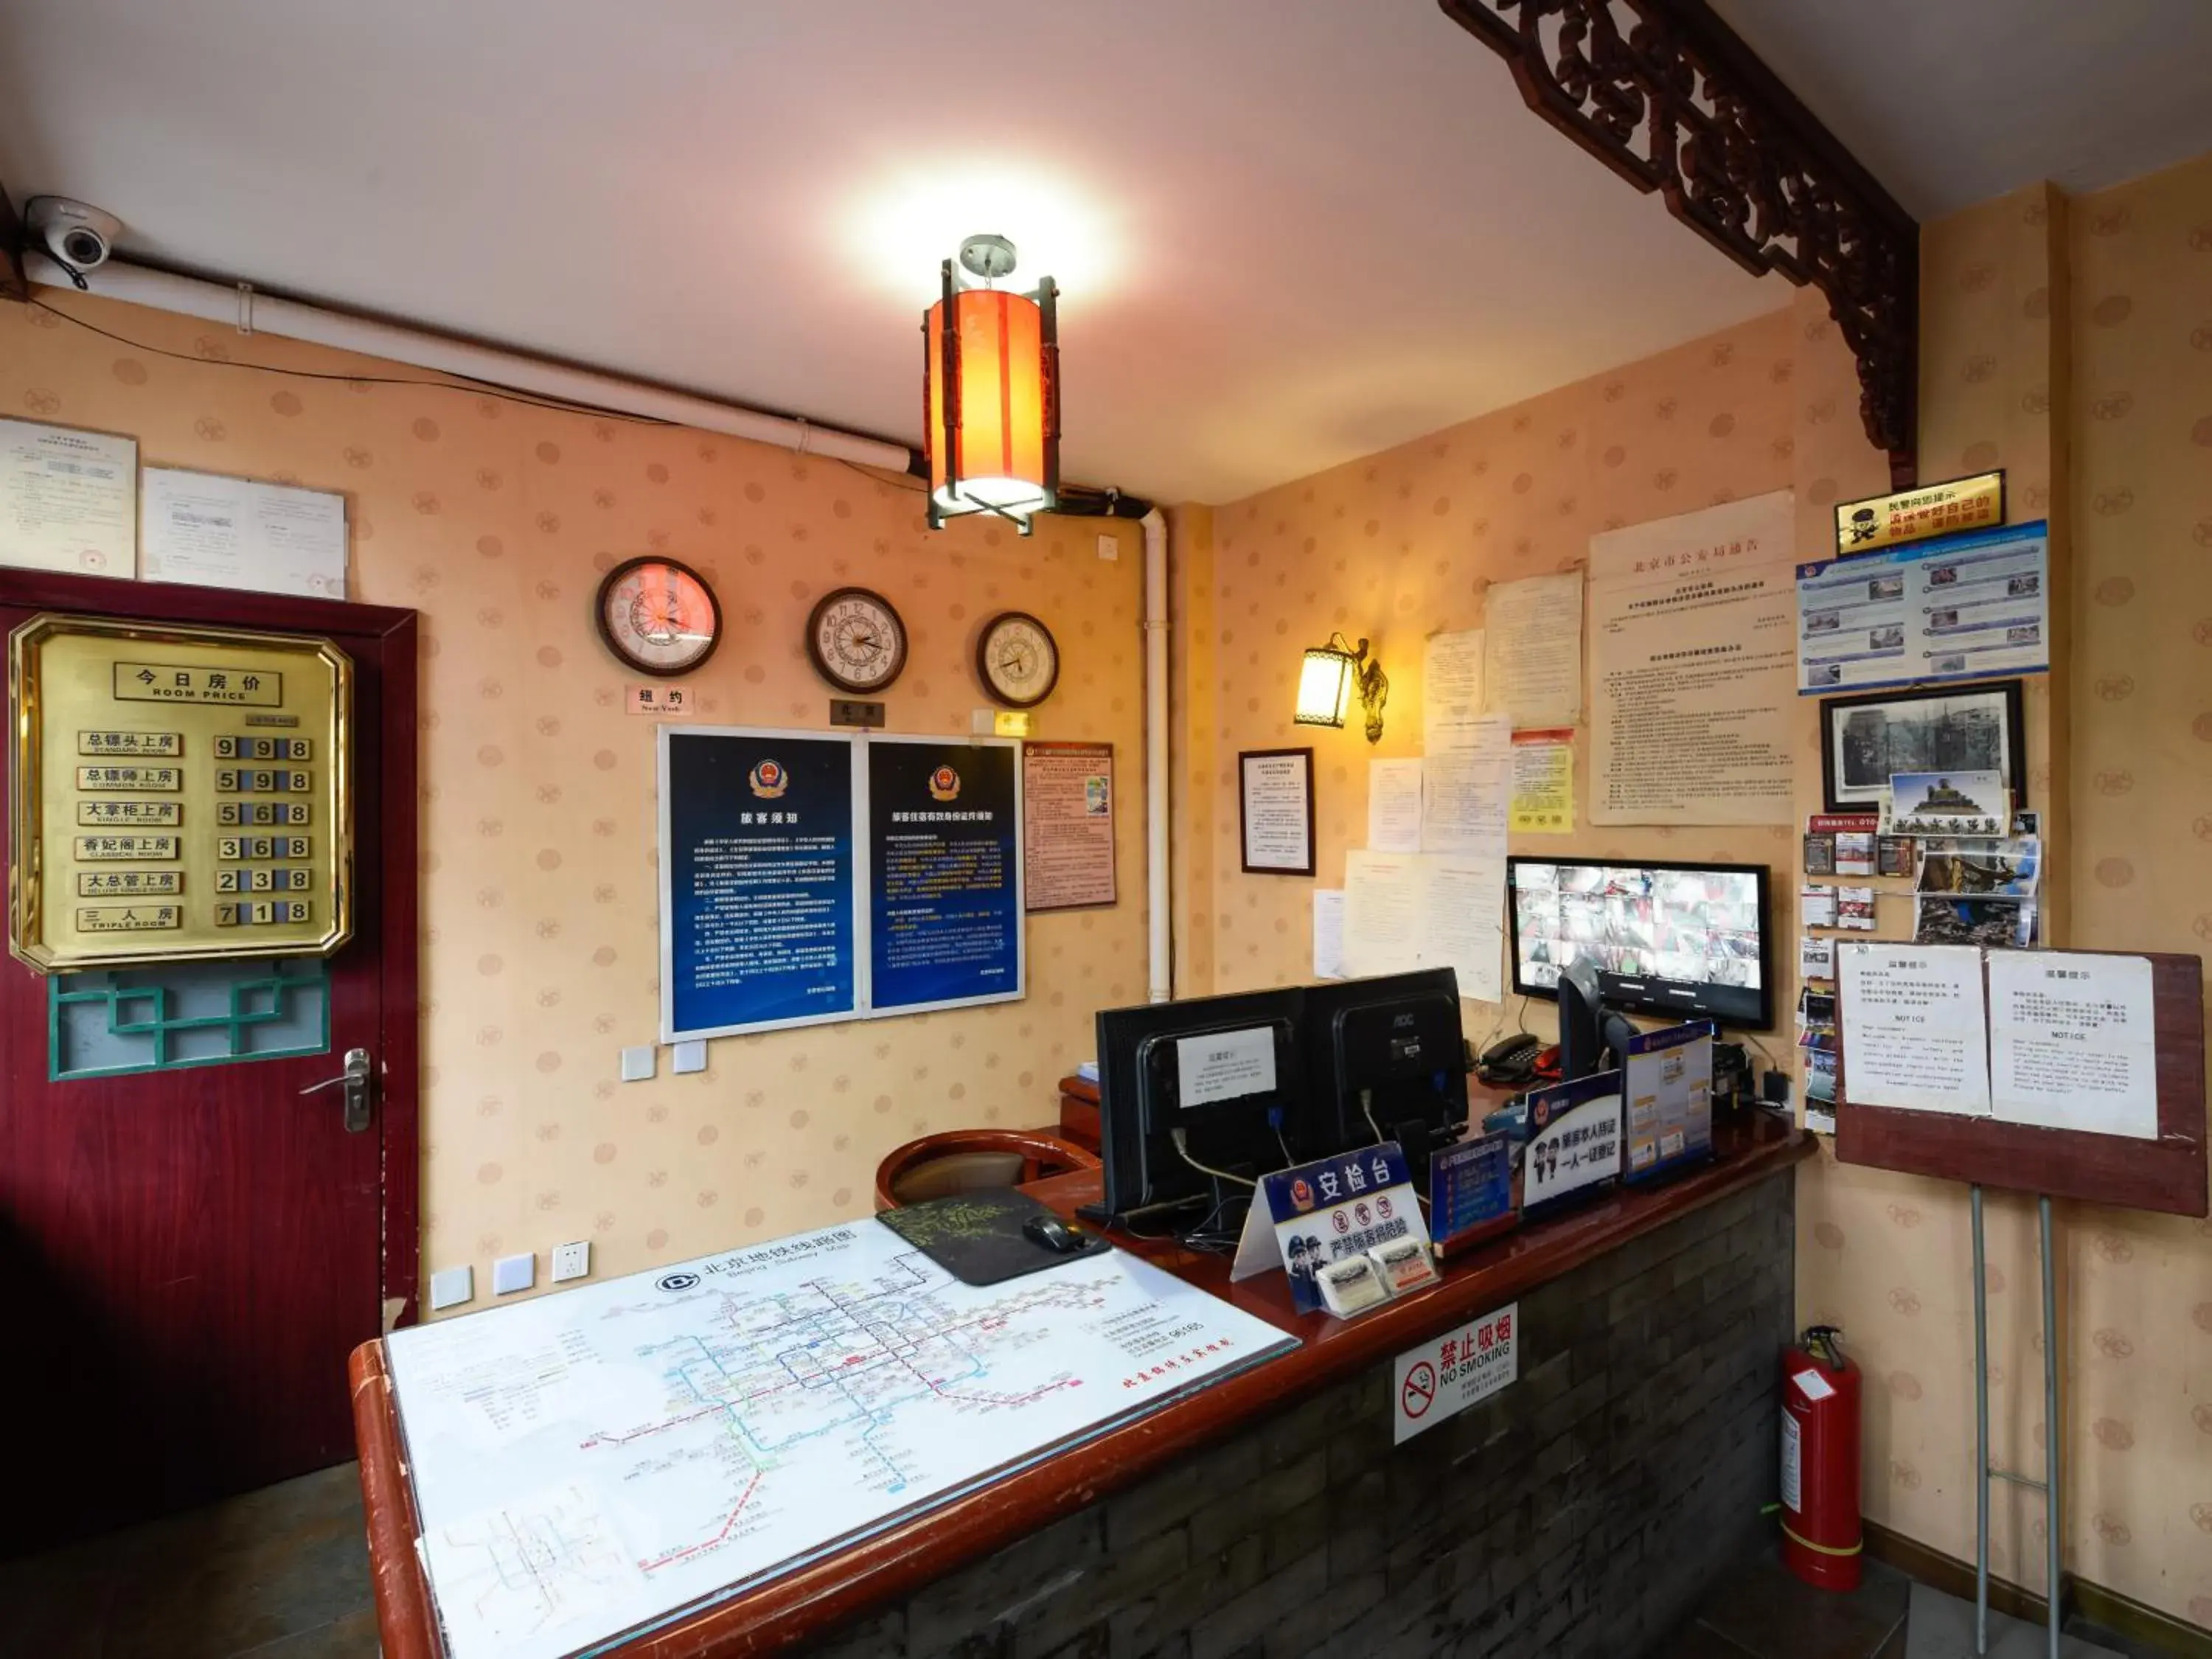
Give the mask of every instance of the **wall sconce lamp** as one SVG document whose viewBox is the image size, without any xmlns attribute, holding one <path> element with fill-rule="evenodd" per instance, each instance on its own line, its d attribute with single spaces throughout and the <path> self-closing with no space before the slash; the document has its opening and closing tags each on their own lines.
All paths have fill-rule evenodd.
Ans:
<svg viewBox="0 0 2212 1659">
<path fill-rule="evenodd" d="M 963 241 L 957 259 L 942 264 L 942 298 L 925 314 L 925 433 L 930 477 L 928 524 L 934 530 L 953 517 L 984 512 L 1008 520 L 1026 537 L 1033 514 L 1054 510 L 1059 489 L 1060 413 L 1055 283 L 1048 276 L 1027 294 L 993 286 L 1015 269 L 1015 248 L 1002 236 L 978 235 Z"/>
<path fill-rule="evenodd" d="M 1332 634 L 1327 644 L 1305 650 L 1299 682 L 1294 720 L 1297 724 L 1343 728 L 1355 690 L 1364 712 L 1366 737 L 1370 743 L 1379 742 L 1383 728 L 1383 711 L 1389 694 L 1389 682 L 1377 657 L 1369 658 L 1369 641 L 1362 637 L 1354 647 L 1338 631 Z"/>
</svg>

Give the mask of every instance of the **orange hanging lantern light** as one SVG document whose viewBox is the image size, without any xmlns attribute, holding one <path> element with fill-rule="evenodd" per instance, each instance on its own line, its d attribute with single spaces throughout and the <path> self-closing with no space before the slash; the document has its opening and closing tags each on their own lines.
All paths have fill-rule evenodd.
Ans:
<svg viewBox="0 0 2212 1659">
<path fill-rule="evenodd" d="M 962 246 L 957 264 L 982 285 L 963 283 L 950 258 L 943 264 L 943 296 L 925 315 L 925 429 L 930 483 L 929 523 L 935 529 L 951 518 L 986 511 L 1010 520 L 1027 536 L 1032 514 L 1054 508 L 1059 487 L 1059 417 L 1056 286 L 1048 276 L 1028 294 L 989 285 L 1014 270 L 1015 249 L 1003 236 L 971 236 Z"/>
</svg>

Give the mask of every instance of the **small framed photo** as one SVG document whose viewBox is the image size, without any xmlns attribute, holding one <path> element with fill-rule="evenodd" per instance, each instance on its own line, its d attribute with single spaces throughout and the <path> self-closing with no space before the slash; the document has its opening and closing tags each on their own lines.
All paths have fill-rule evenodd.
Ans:
<svg viewBox="0 0 2212 1659">
<path fill-rule="evenodd" d="M 1241 866 L 1244 872 L 1311 877 L 1316 874 L 1313 749 L 1303 748 L 1239 752 Z"/>
<path fill-rule="evenodd" d="M 1996 770 L 2004 781 L 2015 804 L 2026 799 L 2027 773 L 2022 681 L 2014 679 L 1978 686 L 1893 691 L 1822 700 L 1820 706 L 1825 805 L 1828 812 L 1866 811 L 1878 808 L 1893 774 Z"/>
</svg>

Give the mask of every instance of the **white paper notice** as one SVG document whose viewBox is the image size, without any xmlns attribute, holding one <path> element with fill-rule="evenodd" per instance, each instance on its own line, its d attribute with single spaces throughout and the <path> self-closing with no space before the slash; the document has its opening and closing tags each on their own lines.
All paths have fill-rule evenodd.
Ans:
<svg viewBox="0 0 2212 1659">
<path fill-rule="evenodd" d="M 1421 843 L 1424 851 L 1466 853 L 1503 858 L 1507 851 L 1507 828 L 1512 799 L 1514 763 L 1511 721 L 1504 715 L 1481 717 L 1437 735 L 1446 746 L 1431 749 L 1425 761 Z"/>
<path fill-rule="evenodd" d="M 1851 1103 L 1986 1116 L 1990 1101 L 1981 951 L 1976 947 L 1838 942 L 1839 1014 L 1846 1096 Z"/>
<path fill-rule="evenodd" d="M 1259 1028 L 1179 1039 L 1176 1044 L 1179 1103 L 1184 1109 L 1272 1091 L 1277 1085 L 1275 1034 L 1272 1027 Z"/>
<path fill-rule="evenodd" d="M 1386 853 L 1416 853 L 1422 848 L 1423 761 L 1419 758 L 1370 760 L 1368 810 L 1368 850 Z"/>
<path fill-rule="evenodd" d="M 1423 855 L 1416 877 L 1417 953 L 1421 967 L 1452 967 L 1462 998 L 1492 1002 L 1502 1000 L 1502 945 L 1504 878 L 1503 860 L 1495 856 Z"/>
<path fill-rule="evenodd" d="M 1241 756 L 1241 816 L 1244 866 L 1252 870 L 1278 870 L 1311 874 L 1313 867 L 1311 774 L 1312 750 L 1250 751 Z"/>
<path fill-rule="evenodd" d="M 2003 1121 L 2155 1140 L 2158 1128 L 2152 963 L 2142 957 L 1994 950 L 1988 954 L 1992 1115 Z"/>
<path fill-rule="evenodd" d="M 130 438 L 0 418 L 0 566 L 130 578 L 136 574 L 137 445 Z"/>
<path fill-rule="evenodd" d="M 1343 889 L 1328 890 L 1316 889 L 1313 893 L 1313 973 L 1317 979 L 1340 979 L 1347 976 L 1345 951 L 1345 894 Z"/>
<path fill-rule="evenodd" d="M 1487 710 L 1509 716 L 1516 728 L 1574 726 L 1581 713 L 1583 576 L 1578 570 L 1494 585 L 1486 594 L 1486 665 L 1484 678 Z"/>
<path fill-rule="evenodd" d="M 1417 858 L 1352 849 L 1346 854 L 1344 935 L 1344 960 L 1347 974 L 1358 977 L 1411 971 L 1419 968 L 1417 933 Z"/>
<path fill-rule="evenodd" d="M 1432 751 L 1438 746 L 1439 733 L 1479 718 L 1485 711 L 1485 631 L 1477 629 L 1430 635 L 1424 644 L 1423 711 L 1425 748 Z"/>
<path fill-rule="evenodd" d="M 345 597 L 348 550 L 345 502 L 343 495 L 191 471 L 149 467 L 144 472 L 143 574 L 144 580 L 342 599 Z"/>
<path fill-rule="evenodd" d="M 1679 823 L 1723 825 L 1789 823 L 1793 816 L 1793 749 L 1790 722 L 1796 702 L 1795 495 L 1785 490 L 1592 538 L 1589 586 L 1593 777 L 1588 787 L 1588 817 L 1592 824 Z"/>
</svg>

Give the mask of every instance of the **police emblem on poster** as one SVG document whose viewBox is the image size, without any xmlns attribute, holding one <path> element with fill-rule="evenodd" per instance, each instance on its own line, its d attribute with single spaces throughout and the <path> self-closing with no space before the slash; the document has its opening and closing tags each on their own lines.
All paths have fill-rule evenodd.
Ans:
<svg viewBox="0 0 2212 1659">
<path fill-rule="evenodd" d="M 772 799 L 781 798 L 789 787 L 789 779 L 781 763 L 773 758 L 763 758 L 755 764 L 748 776 L 748 785 L 751 793 L 757 799 Z"/>
<path fill-rule="evenodd" d="M 1022 805 L 1018 744 L 1006 740 L 870 736 L 865 743 L 869 1002 L 873 1013 L 908 1012 L 1023 996 L 1025 968 L 1021 831 Z"/>
</svg>

